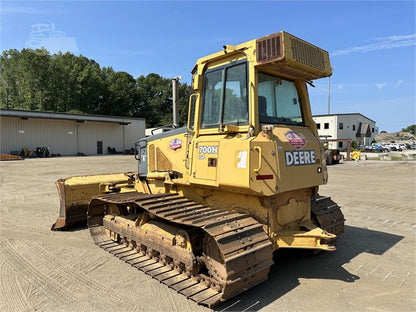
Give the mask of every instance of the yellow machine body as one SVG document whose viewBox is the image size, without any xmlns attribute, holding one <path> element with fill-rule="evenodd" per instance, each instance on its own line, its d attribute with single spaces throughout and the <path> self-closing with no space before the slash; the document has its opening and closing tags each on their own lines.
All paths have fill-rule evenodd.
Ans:
<svg viewBox="0 0 416 312">
<path fill-rule="evenodd" d="M 61 198 L 61 213 L 53 229 L 64 229 L 73 226 L 74 214 L 89 225 L 94 241 L 104 249 L 113 247 L 106 242 L 109 236 L 117 245 L 122 243 L 138 252 L 146 265 L 136 267 L 199 303 L 213 306 L 265 280 L 272 262 L 272 250 L 280 248 L 301 248 L 332 251 L 336 248 L 331 244 L 344 229 L 344 218 L 340 209 L 330 198 L 317 195 L 319 186 L 328 182 L 324 151 L 311 112 L 307 86 L 310 80 L 331 76 L 331 68 L 327 52 L 284 31 L 235 46 L 225 45 L 223 50 L 198 60 L 192 72 L 194 93 L 189 100 L 188 126 L 141 139 L 136 145 L 137 173 L 76 177 L 56 182 Z M 151 264 L 152 270 L 145 269 Z"/>
<path fill-rule="evenodd" d="M 193 86 L 196 92 L 190 100 L 188 129 L 176 134 L 169 132 L 146 139 L 147 169 L 145 173 L 151 193 L 178 192 L 199 202 L 205 202 L 215 208 L 248 213 L 264 224 L 270 238 L 274 243 L 274 247 L 312 248 L 330 250 L 335 248 L 321 242 L 333 239 L 334 235 L 316 229 L 311 220 L 310 198 L 317 194 L 318 186 L 327 183 L 327 172 L 323 150 L 311 112 L 306 81 L 329 76 L 331 72 L 328 53 L 285 32 L 276 34 L 234 46 L 224 46 L 224 50 L 198 60 L 193 72 Z M 240 92 L 247 98 L 247 118 L 242 126 L 239 121 L 227 124 L 220 121 L 206 127 L 201 126 L 207 99 L 206 72 L 222 71 L 221 75 L 227 75 L 227 70 L 244 65 L 247 78 L 247 89 Z M 296 88 L 299 108 L 302 120 L 301 124 L 285 123 L 264 123 L 259 117 L 259 73 L 290 81 L 292 88 Z M 232 76 L 228 81 L 221 80 L 222 85 L 244 82 L 240 77 Z M 226 103 L 225 97 L 235 90 L 219 90 L 223 92 L 219 97 Z M 138 191 L 146 192 L 138 183 Z M 219 108 L 224 115 L 225 108 Z"/>
</svg>

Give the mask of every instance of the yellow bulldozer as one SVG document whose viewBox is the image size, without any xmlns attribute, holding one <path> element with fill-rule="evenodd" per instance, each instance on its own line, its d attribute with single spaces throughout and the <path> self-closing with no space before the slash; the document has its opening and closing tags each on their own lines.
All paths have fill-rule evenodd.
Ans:
<svg viewBox="0 0 416 312">
<path fill-rule="evenodd" d="M 280 248 L 301 248 L 330 251 L 336 250 L 333 243 L 344 230 L 344 217 L 338 205 L 329 198 L 318 194 L 319 185 L 327 183 L 327 172 L 324 153 L 311 112 L 307 86 L 312 80 L 331 76 L 331 66 L 327 52 L 284 31 L 234 46 L 225 45 L 221 51 L 199 59 L 192 72 L 192 85 L 195 92 L 189 99 L 188 126 L 141 139 L 136 144 L 137 172 L 73 177 L 57 181 L 61 204 L 59 217 L 51 229 L 62 230 L 86 223 L 96 244 L 126 262 L 200 304 L 212 307 L 264 281 L 273 263 L 273 251 Z"/>
</svg>

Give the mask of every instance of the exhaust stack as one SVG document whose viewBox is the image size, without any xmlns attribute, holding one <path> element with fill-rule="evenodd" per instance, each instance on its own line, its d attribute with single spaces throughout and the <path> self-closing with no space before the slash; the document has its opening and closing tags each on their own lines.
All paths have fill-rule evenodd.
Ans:
<svg viewBox="0 0 416 312">
<path fill-rule="evenodd" d="M 178 128 L 179 126 L 179 116 L 178 99 L 178 95 L 179 81 L 182 77 L 180 76 L 178 76 L 172 79 L 173 97 L 173 124 L 175 128 Z"/>
</svg>

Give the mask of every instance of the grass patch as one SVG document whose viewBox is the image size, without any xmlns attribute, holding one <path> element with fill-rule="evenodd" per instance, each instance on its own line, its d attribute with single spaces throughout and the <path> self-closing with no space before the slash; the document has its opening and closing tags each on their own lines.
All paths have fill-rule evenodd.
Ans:
<svg viewBox="0 0 416 312">
<path fill-rule="evenodd" d="M 403 158 L 400 154 L 400 156 L 396 155 L 392 155 L 390 158 L 391 161 L 399 161 L 403 160 Z"/>
</svg>

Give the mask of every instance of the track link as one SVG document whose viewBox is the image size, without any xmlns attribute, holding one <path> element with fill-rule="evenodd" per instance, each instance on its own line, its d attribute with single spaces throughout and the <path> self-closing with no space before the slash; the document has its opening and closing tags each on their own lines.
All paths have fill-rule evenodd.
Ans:
<svg viewBox="0 0 416 312">
<path fill-rule="evenodd" d="M 272 245 L 261 224 L 247 214 L 215 209 L 203 204 L 195 202 L 178 194 L 148 194 L 133 192 L 131 193 L 118 193 L 99 195 L 90 202 L 88 214 L 88 223 L 92 237 L 97 245 L 119 258 L 156 279 L 187 297 L 200 304 L 212 307 L 266 280 L 272 263 Z M 110 239 L 103 225 L 104 209 L 105 204 L 115 204 L 132 205 L 148 212 L 154 217 L 179 225 L 202 229 L 205 233 L 206 243 L 216 254 L 212 262 L 207 264 L 208 273 L 189 274 L 189 272 L 182 272 L 175 267 L 167 264 L 158 257 L 143 253 L 124 244 Z M 217 274 L 219 270 L 223 274 Z"/>
<path fill-rule="evenodd" d="M 311 215 L 312 219 L 316 225 L 330 233 L 334 234 L 338 236 L 344 232 L 344 225 L 345 219 L 340 207 L 329 197 L 317 195 L 317 196 L 311 198 Z"/>
</svg>

